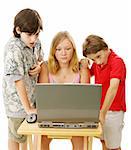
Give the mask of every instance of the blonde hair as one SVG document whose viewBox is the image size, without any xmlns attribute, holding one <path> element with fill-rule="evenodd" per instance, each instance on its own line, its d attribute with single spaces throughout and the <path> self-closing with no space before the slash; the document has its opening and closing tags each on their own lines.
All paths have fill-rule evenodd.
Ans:
<svg viewBox="0 0 131 150">
<path fill-rule="evenodd" d="M 79 65 L 77 64 L 79 64 L 77 55 L 76 51 L 76 47 L 73 39 L 70 34 L 66 31 L 62 32 L 58 32 L 53 39 L 51 44 L 49 56 L 48 61 L 48 68 L 50 73 L 54 74 L 58 73 L 57 72 L 60 68 L 59 62 L 58 61 L 55 56 L 56 49 L 57 45 L 65 39 L 68 39 L 71 43 L 74 51 L 73 54 L 72 59 L 70 61 L 70 67 L 71 67 L 73 72 L 78 72 L 79 68 L 78 67 Z"/>
</svg>

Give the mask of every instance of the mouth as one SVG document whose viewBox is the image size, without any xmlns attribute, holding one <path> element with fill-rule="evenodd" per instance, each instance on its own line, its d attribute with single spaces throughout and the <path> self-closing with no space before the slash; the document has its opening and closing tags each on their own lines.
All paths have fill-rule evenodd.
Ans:
<svg viewBox="0 0 131 150">
<path fill-rule="evenodd" d="M 29 43 L 30 47 L 34 47 L 35 43 Z"/>
<path fill-rule="evenodd" d="M 67 59 L 67 57 L 61 57 L 61 59 Z"/>
<path fill-rule="evenodd" d="M 102 67 L 106 64 L 103 63 L 99 65 L 101 66 Z"/>
<path fill-rule="evenodd" d="M 30 43 L 30 45 L 34 45 L 36 43 Z"/>
</svg>

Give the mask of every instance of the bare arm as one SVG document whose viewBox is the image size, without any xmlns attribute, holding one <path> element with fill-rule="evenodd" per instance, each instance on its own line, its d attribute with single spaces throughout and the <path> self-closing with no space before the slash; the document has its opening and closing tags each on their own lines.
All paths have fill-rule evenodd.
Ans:
<svg viewBox="0 0 131 150">
<path fill-rule="evenodd" d="M 87 68 L 83 69 L 81 69 L 80 72 L 80 82 L 83 83 L 90 83 L 90 70 Z"/>
<path fill-rule="evenodd" d="M 48 71 L 47 64 L 46 63 L 42 63 L 41 67 L 41 71 L 40 71 L 38 79 L 38 83 L 48 83 Z"/>
<path fill-rule="evenodd" d="M 107 91 L 104 102 L 102 108 L 100 112 L 100 120 L 103 125 L 105 118 L 105 116 L 111 105 L 115 97 L 119 86 L 120 80 L 116 78 L 114 78 L 110 80 L 110 85 Z"/>
<path fill-rule="evenodd" d="M 90 83 L 90 75 L 89 64 L 89 60 L 87 59 L 81 59 L 80 64 L 80 78 L 81 76 L 80 82 L 83 83 Z"/>
<path fill-rule="evenodd" d="M 15 81 L 16 88 L 19 96 L 22 104 L 27 114 L 34 113 L 36 113 L 36 109 L 32 108 L 31 108 L 29 100 L 27 94 L 25 86 L 23 80 L 17 80 L 19 81 Z"/>
</svg>

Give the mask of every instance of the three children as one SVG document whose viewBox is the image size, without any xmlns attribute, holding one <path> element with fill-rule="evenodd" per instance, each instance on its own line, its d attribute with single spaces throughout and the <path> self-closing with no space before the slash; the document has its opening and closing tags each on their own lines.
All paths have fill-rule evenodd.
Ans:
<svg viewBox="0 0 131 150">
<path fill-rule="evenodd" d="M 43 61 L 43 56 L 42 52 L 41 43 L 38 38 L 39 34 L 42 29 L 42 22 L 40 17 L 36 10 L 29 9 L 24 9 L 15 16 L 14 23 L 14 31 L 13 29 L 14 36 L 10 39 L 6 45 L 5 49 L 4 60 L 4 75 L 3 90 L 4 102 L 8 119 L 9 137 L 8 143 L 9 147 L 9 150 L 18 150 L 21 142 L 22 144 L 22 149 L 26 150 L 26 136 L 17 134 L 17 130 L 23 121 L 26 115 L 32 113 L 36 113 L 34 91 L 36 82 L 39 80 L 39 82 L 51 82 L 64 83 L 68 82 L 75 83 L 89 82 L 89 77 L 95 75 L 95 83 L 102 84 L 102 94 L 101 103 L 100 120 L 102 124 L 103 128 L 103 136 L 101 140 L 103 145 L 103 150 L 110 149 L 120 150 L 123 124 L 124 112 L 126 111 L 125 94 L 125 90 L 126 68 L 124 63 L 122 59 L 109 48 L 104 39 L 100 37 L 95 35 L 91 35 L 86 38 L 83 44 L 83 55 L 90 59 L 94 62 L 91 68 L 86 68 L 87 64 L 81 62 L 83 67 L 79 71 L 79 65 L 77 56 L 76 52 L 76 48 L 72 38 L 68 32 L 59 32 L 54 38 L 52 42 L 48 64 L 48 71 Z M 83 145 L 83 141 L 79 138 L 79 142 L 74 142 L 73 146 L 78 145 L 79 149 L 82 149 Z"/>
</svg>

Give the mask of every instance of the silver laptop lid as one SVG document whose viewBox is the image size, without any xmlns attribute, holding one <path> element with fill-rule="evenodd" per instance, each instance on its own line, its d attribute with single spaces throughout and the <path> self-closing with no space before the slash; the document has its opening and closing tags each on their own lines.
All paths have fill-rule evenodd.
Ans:
<svg viewBox="0 0 131 150">
<path fill-rule="evenodd" d="M 36 103 L 38 115 L 37 118 L 38 118 L 38 122 L 46 121 L 59 122 L 98 122 L 99 120 L 100 98 L 101 100 L 101 85 L 99 84 L 50 84 L 37 84 L 36 87 L 36 96 L 37 100 Z"/>
</svg>

